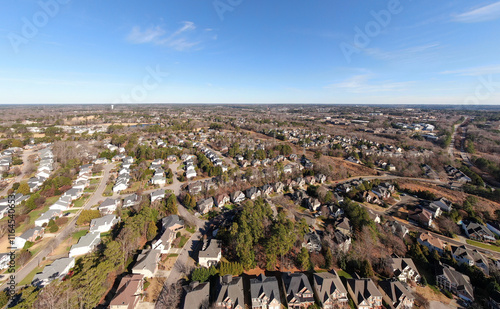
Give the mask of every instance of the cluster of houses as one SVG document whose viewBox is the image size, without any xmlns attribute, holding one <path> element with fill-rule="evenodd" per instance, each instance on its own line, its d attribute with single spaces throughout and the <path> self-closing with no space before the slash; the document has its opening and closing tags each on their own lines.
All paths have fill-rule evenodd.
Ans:
<svg viewBox="0 0 500 309">
<path fill-rule="evenodd" d="M 428 150 L 418 150 L 416 149 L 405 151 L 400 147 L 387 144 L 383 144 L 362 138 L 334 135 L 313 132 L 305 129 L 301 130 L 297 129 L 283 129 L 278 131 L 272 130 L 264 133 L 270 136 L 277 134 L 284 136 L 286 140 L 294 144 L 300 145 L 307 148 L 328 147 L 333 149 L 340 147 L 346 153 L 356 152 L 361 153 L 365 156 L 370 156 L 399 157 L 405 154 L 409 156 L 429 156 L 432 152 Z"/>
<path fill-rule="evenodd" d="M 28 183 L 31 193 L 37 191 L 50 176 L 53 170 L 54 156 L 50 148 L 44 148 L 38 152 L 39 162 L 36 175 L 28 180 Z"/>
<path fill-rule="evenodd" d="M 315 304 L 328 309 L 348 307 L 350 297 L 357 308 L 370 309 L 382 309 L 384 302 L 392 308 L 402 309 L 411 308 L 415 299 L 408 286 L 411 282 L 416 283 L 420 281 L 420 276 L 412 260 L 401 258 L 393 258 L 391 265 L 397 275 L 392 279 L 379 282 L 378 286 L 370 278 L 348 278 L 345 285 L 336 271 L 312 274 L 312 282 L 305 273 L 280 273 L 281 280 L 274 276 L 267 276 L 263 274 L 248 280 L 250 296 L 249 303 L 245 303 L 244 279 L 240 277 L 228 275 L 219 277 L 211 294 L 209 282 L 202 283 L 195 281 L 184 287 L 184 299 L 181 308 L 188 309 L 198 309 L 203 305 L 212 304 L 213 308 L 230 308 L 234 309 L 259 308 L 279 309 L 283 306 L 290 308 L 307 308 Z"/>
<path fill-rule="evenodd" d="M 193 160 L 194 156 L 192 155 L 183 155 L 183 157 L 181 158 L 183 161 L 185 171 L 185 175 L 187 179 L 191 179 L 197 176 L 197 171 L 196 173 L 194 162 Z"/>
<path fill-rule="evenodd" d="M 153 177 L 151 178 L 150 183 L 153 185 L 164 186 L 167 182 L 167 180 L 165 176 L 165 172 L 162 166 L 165 163 L 163 159 L 154 159 L 150 166 L 150 169 L 154 171 Z"/>
<path fill-rule="evenodd" d="M 444 212 L 450 212 L 452 209 L 452 203 L 444 198 L 437 199 L 439 200 L 431 201 L 421 200 L 419 206 L 408 214 L 408 220 L 423 227 L 427 228 L 432 227 L 433 221 L 437 218 Z"/>
<path fill-rule="evenodd" d="M 12 164 L 13 159 L 13 155 L 22 151 L 22 149 L 18 147 L 11 147 L 1 152 L 0 157 L 0 181 L 2 178 L 1 174 L 4 174 L 2 173 L 9 171 L 10 168 Z"/>
<path fill-rule="evenodd" d="M 444 168 L 450 179 L 452 183 L 456 183 L 461 184 L 469 183 L 472 181 L 471 178 L 464 174 L 463 172 L 456 168 L 450 165 L 448 165 L 444 167 Z"/>
<path fill-rule="evenodd" d="M 121 167 L 119 171 L 114 185 L 112 189 L 114 193 L 118 193 L 128 188 L 129 187 L 130 179 L 131 179 L 130 174 L 130 168 L 131 166 L 134 162 L 134 158 L 130 156 L 128 156 L 123 158 Z"/>
<path fill-rule="evenodd" d="M 446 250 L 450 250 L 453 257 L 459 264 L 466 264 L 470 266 L 477 266 L 487 275 L 489 275 L 489 266 L 487 258 L 475 249 L 471 249 L 465 245 L 459 246 L 448 246 L 438 238 L 429 233 L 421 233 L 417 241 L 422 245 L 426 247 L 431 251 L 435 251 L 440 255 L 444 254 Z M 459 272 L 452 267 L 441 263 L 436 272 L 436 283 L 442 288 L 451 292 L 452 293 L 469 302 L 474 301 L 473 288 L 469 277 Z"/>
<path fill-rule="evenodd" d="M 73 187 L 63 193 L 60 197 L 54 204 L 50 205 L 48 210 L 40 215 L 34 222 L 35 227 L 28 230 L 15 238 L 14 242 L 17 249 L 22 249 L 28 241 L 33 242 L 43 237 L 44 235 L 45 227 L 49 224 L 50 220 L 54 220 L 62 216 L 64 212 L 68 210 L 72 206 L 74 201 L 80 198 L 83 194 L 85 188 L 89 186 L 92 173 L 92 164 L 81 165 L 78 177 L 73 183 Z M 28 196 L 23 196 L 24 200 L 30 197 Z"/>
<path fill-rule="evenodd" d="M 400 128 L 415 131 L 419 131 L 432 132 L 435 130 L 435 126 L 431 124 L 427 123 L 413 123 L 407 124 L 409 123 L 403 123 L 399 122 L 395 124 L 395 125 Z"/>
</svg>

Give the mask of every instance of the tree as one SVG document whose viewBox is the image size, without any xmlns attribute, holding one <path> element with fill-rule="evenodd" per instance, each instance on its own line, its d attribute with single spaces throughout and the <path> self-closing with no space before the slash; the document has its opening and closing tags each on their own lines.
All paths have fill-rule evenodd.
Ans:
<svg viewBox="0 0 500 309">
<path fill-rule="evenodd" d="M 80 215 L 77 220 L 77 225 L 82 225 L 89 224 L 91 220 L 97 218 L 101 217 L 99 210 L 82 210 L 81 214 Z"/>
<path fill-rule="evenodd" d="M 167 199 L 165 208 L 167 215 L 173 214 L 177 214 L 178 209 L 177 208 L 177 199 L 175 195 L 176 194 L 171 194 Z"/>
<path fill-rule="evenodd" d="M 331 251 L 330 248 L 326 248 L 324 258 L 325 256 L 325 263 L 324 267 L 327 269 L 331 269 L 331 268 L 333 265 L 333 256 Z"/>
<path fill-rule="evenodd" d="M 321 151 L 316 151 L 314 155 L 315 160 L 316 159 L 320 159 L 322 155 Z"/>
<path fill-rule="evenodd" d="M 30 189 L 28 184 L 26 183 L 28 182 L 21 182 L 17 190 L 17 193 L 22 193 L 20 194 L 26 195 L 30 194 Z"/>
<path fill-rule="evenodd" d="M 148 225 L 147 236 L 147 240 L 150 241 L 154 239 L 157 234 L 157 227 L 154 221 L 151 221 Z"/>
<path fill-rule="evenodd" d="M 297 261 L 299 264 L 302 270 L 309 270 L 311 267 L 310 259 L 308 250 L 304 247 L 302 247 L 300 252 L 297 256 Z"/>
</svg>

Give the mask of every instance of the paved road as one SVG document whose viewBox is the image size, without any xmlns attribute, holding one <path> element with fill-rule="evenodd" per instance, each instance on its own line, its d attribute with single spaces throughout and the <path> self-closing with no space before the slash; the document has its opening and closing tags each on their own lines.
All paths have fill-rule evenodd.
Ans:
<svg viewBox="0 0 500 309">
<path fill-rule="evenodd" d="M 23 165 L 22 164 L 21 169 L 22 173 L 18 176 L 13 177 L 10 182 L 0 193 L 0 196 L 4 196 L 7 195 L 8 190 L 10 189 L 15 182 L 19 182 L 23 179 L 26 174 L 29 165 L 28 162 L 28 157 L 36 152 L 34 151 L 30 149 L 31 150 L 24 150 L 22 155 Z"/>
<path fill-rule="evenodd" d="M 59 244 L 71 235 L 75 229 L 76 225 L 76 221 L 82 210 L 89 208 L 102 198 L 102 194 L 106 187 L 106 183 L 109 178 L 109 173 L 113 166 L 112 164 L 109 164 L 104 167 L 103 176 L 97 189 L 73 218 L 68 225 L 67 225 L 52 239 L 48 242 L 45 248 L 44 248 L 23 267 L 18 270 L 16 274 L 16 282 L 20 282 L 30 273 L 55 249 L 59 246 Z M 6 284 L 0 286 L 0 290 L 6 289 Z"/>
</svg>

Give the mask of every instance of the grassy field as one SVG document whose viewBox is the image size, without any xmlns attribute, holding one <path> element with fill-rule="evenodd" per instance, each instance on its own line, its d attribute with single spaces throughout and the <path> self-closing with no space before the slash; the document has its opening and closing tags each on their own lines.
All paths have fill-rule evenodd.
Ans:
<svg viewBox="0 0 500 309">
<path fill-rule="evenodd" d="M 84 236 L 88 231 L 87 229 L 79 231 L 78 231 L 72 234 L 72 238 L 77 241 L 78 241 L 80 237 Z"/>
<path fill-rule="evenodd" d="M 74 202 L 74 206 L 72 207 L 78 208 L 82 207 L 87 200 L 88 200 L 89 196 L 90 195 L 84 195 L 84 196 Z"/>
<path fill-rule="evenodd" d="M 343 277 L 347 279 L 351 279 L 352 277 L 351 275 L 343 270 L 338 270 L 337 272 L 340 277 Z"/>
<path fill-rule="evenodd" d="M 466 240 L 467 244 L 468 244 L 472 245 L 486 249 L 491 250 L 498 252 L 500 252 L 500 247 L 497 246 L 484 243 L 475 241 L 473 240 L 468 239 Z"/>
</svg>

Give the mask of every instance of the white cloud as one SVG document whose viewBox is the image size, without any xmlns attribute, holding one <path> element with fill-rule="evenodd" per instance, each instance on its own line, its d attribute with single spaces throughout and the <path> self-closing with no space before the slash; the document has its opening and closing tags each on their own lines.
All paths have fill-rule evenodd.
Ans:
<svg viewBox="0 0 500 309">
<path fill-rule="evenodd" d="M 406 61 L 410 59 L 414 60 L 418 58 L 420 59 L 423 57 L 428 57 L 434 53 L 440 47 L 440 43 L 431 43 L 425 45 L 415 46 L 403 49 L 392 51 L 384 51 L 380 49 L 376 48 L 368 48 L 364 50 L 366 54 L 373 57 L 377 59 L 391 61 Z"/>
<path fill-rule="evenodd" d="M 361 74 L 359 75 L 355 75 L 344 80 L 340 82 L 332 84 L 324 88 L 335 89 L 339 89 L 344 90 L 348 92 L 355 93 L 372 93 L 385 92 L 402 91 L 406 90 L 409 85 L 414 82 L 396 82 L 388 80 L 380 81 L 372 81 L 374 74 Z"/>
<path fill-rule="evenodd" d="M 127 41 L 133 44 L 148 44 L 168 46 L 173 49 L 180 51 L 188 50 L 200 44 L 205 38 L 200 36 L 196 31 L 197 27 L 193 22 L 188 21 L 184 21 L 180 27 L 169 34 L 162 26 L 156 26 L 148 28 L 144 30 L 137 26 L 133 28 L 127 37 Z"/>
<path fill-rule="evenodd" d="M 450 70 L 441 72 L 441 74 L 450 74 L 464 76 L 479 76 L 491 74 L 500 74 L 500 65 L 494 65 L 492 66 L 486 66 L 470 68 L 457 70 Z"/>
<path fill-rule="evenodd" d="M 472 23 L 489 21 L 494 20 L 500 18 L 500 1 L 484 6 L 474 9 L 468 11 L 454 16 L 452 16 L 453 21 L 465 23 Z"/>
</svg>

